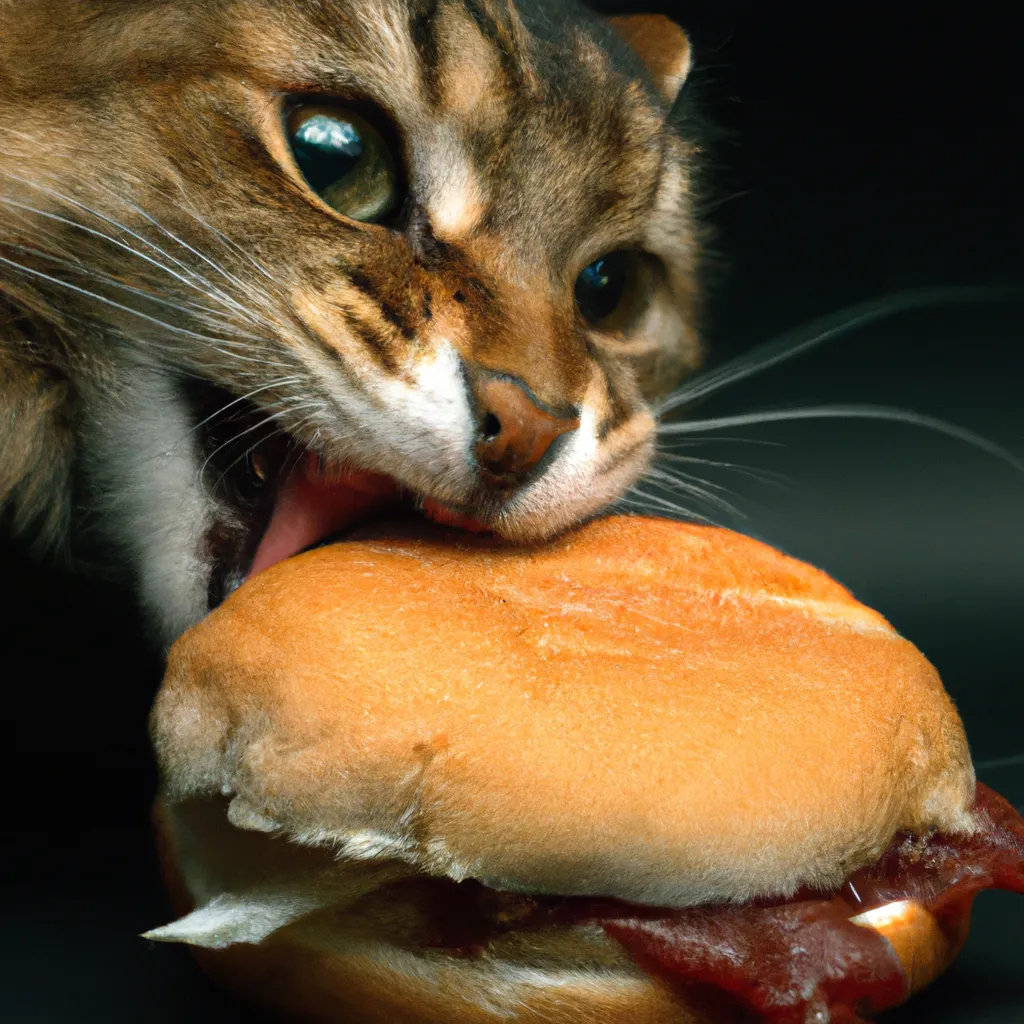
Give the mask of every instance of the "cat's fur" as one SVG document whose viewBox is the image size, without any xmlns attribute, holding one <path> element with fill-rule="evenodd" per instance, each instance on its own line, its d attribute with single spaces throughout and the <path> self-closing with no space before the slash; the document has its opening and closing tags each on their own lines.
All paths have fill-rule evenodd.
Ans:
<svg viewBox="0 0 1024 1024">
<path fill-rule="evenodd" d="M 206 611 L 212 525 L 231 515 L 204 464 L 196 413 L 183 394 L 193 381 L 207 381 L 271 414 L 298 444 L 314 446 L 329 460 L 391 475 L 418 493 L 465 506 L 484 505 L 470 452 L 474 426 L 459 366 L 468 361 L 523 380 L 545 404 L 577 411 L 581 425 L 537 479 L 484 512 L 513 538 L 547 536 L 604 507 L 642 474 L 653 452 L 651 401 L 696 365 L 692 146 L 667 117 L 676 86 L 658 82 L 657 38 L 645 65 L 622 39 L 639 39 L 568 3 L 498 0 L 0 0 L 0 506 L 12 532 L 48 550 L 65 546 L 76 521 L 100 534 L 134 576 L 159 638 L 165 644 Z M 330 213 L 286 166 L 276 97 L 288 90 L 368 99 L 387 112 L 402 142 L 409 199 L 401 231 L 359 224 Z M 610 250 L 631 247 L 655 254 L 661 268 L 646 314 L 626 335 L 587 330 L 574 307 L 573 283 L 581 268 Z"/>
</svg>

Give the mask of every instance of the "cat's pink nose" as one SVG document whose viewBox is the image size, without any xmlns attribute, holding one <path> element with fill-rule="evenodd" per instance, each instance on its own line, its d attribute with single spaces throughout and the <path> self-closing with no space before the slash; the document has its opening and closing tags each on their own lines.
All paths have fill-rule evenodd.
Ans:
<svg viewBox="0 0 1024 1024">
<path fill-rule="evenodd" d="M 519 382 L 506 377 L 489 377 L 477 381 L 474 388 L 477 402 L 478 422 L 478 439 L 474 450 L 482 481 L 488 486 L 498 490 L 509 490 L 521 485 L 559 437 L 580 427 L 578 416 L 560 416 L 542 407 Z"/>
</svg>

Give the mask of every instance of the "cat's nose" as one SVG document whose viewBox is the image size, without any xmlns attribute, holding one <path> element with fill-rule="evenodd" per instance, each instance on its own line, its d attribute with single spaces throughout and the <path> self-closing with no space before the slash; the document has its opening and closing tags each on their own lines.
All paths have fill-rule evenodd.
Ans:
<svg viewBox="0 0 1024 1024">
<path fill-rule="evenodd" d="M 580 427 L 577 415 L 561 415 L 545 407 L 531 394 L 526 386 L 515 378 L 504 376 L 478 378 L 474 385 L 478 420 L 478 433 L 474 451 L 482 481 L 495 490 L 509 490 L 521 485 L 549 450 L 557 438 Z"/>
</svg>

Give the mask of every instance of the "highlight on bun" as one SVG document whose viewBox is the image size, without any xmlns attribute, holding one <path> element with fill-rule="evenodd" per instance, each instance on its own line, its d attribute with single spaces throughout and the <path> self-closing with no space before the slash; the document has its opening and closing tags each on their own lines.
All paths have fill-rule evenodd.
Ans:
<svg viewBox="0 0 1024 1024">
<path fill-rule="evenodd" d="M 634 517 L 601 519 L 555 542 L 524 550 L 433 529 L 359 535 L 288 560 L 254 577 L 174 647 L 151 721 L 162 781 L 156 817 L 166 875 L 180 918 L 149 936 L 193 945 L 207 970 L 256 1003 L 325 1020 L 411 1022 L 496 1020 L 658 1022 L 731 1020 L 739 1010 L 782 1022 L 817 1006 L 866 1012 L 899 1002 L 943 970 L 963 943 L 972 895 L 984 885 L 1024 886 L 1024 827 L 1003 802 L 976 785 L 961 723 L 933 668 L 910 643 L 823 573 L 729 531 Z M 786 957 L 795 928 L 813 955 Z M 769 983 L 758 965 L 784 962 Z"/>
</svg>

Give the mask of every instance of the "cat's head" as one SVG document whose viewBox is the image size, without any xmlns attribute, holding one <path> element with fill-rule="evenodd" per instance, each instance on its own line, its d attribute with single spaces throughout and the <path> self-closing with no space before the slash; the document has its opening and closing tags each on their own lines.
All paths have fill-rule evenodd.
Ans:
<svg viewBox="0 0 1024 1024">
<path fill-rule="evenodd" d="M 81 457 L 92 488 L 138 565 L 150 605 L 178 602 L 185 610 L 168 617 L 180 628 L 198 599 L 159 591 L 186 572 L 193 592 L 214 592 L 252 560 L 290 470 L 290 502 L 339 503 L 337 489 L 388 491 L 372 473 L 392 478 L 438 517 L 481 522 L 516 540 L 544 538 L 603 509 L 639 478 L 652 457 L 655 429 L 651 403 L 696 365 L 692 146 L 667 117 L 690 65 L 686 38 L 667 20 L 634 15 L 611 23 L 571 5 L 498 0 L 127 0 L 27 1 L 20 27 L 1 47 L 0 98 L 0 289 L 60 329 L 63 366 L 79 399 Z M 288 457 L 296 449 L 312 450 L 328 474 Z M 321 508 L 317 530 L 338 519 Z"/>
</svg>

